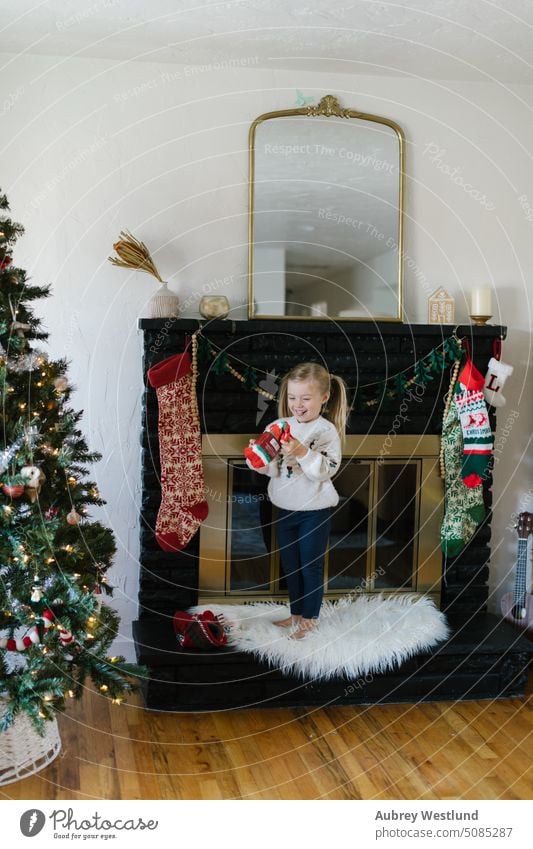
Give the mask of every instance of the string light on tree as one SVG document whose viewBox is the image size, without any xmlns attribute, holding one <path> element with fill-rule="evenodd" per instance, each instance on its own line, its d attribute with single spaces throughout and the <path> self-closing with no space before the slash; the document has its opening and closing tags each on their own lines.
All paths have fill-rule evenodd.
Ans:
<svg viewBox="0 0 533 849">
<path fill-rule="evenodd" d="M 0 443 L 0 560 L 2 575 L 0 590 L 0 734 L 25 713 L 40 732 L 67 698 L 79 698 L 90 680 L 103 687 L 102 694 L 115 697 L 134 688 L 133 677 L 145 671 L 121 658 L 111 671 L 107 653 L 118 632 L 119 618 L 114 610 L 93 596 L 94 585 L 112 564 L 116 544 L 112 531 L 87 517 L 86 506 L 103 502 L 96 486 L 86 480 L 87 468 L 102 456 L 90 450 L 79 428 L 81 414 L 67 407 L 70 391 L 66 360 L 52 360 L 34 343 L 48 339 L 33 311 L 35 302 L 50 295 L 52 287 L 32 285 L 23 269 L 11 266 L 12 248 L 24 229 L 9 218 L 7 198 L 0 193 L 0 367 L 3 387 L 2 436 Z M 83 541 L 77 528 L 83 517 Z"/>
</svg>

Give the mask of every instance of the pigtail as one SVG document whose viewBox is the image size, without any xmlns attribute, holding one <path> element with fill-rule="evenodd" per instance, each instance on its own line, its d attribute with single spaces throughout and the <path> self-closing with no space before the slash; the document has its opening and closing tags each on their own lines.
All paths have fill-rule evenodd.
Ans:
<svg viewBox="0 0 533 849">
<path fill-rule="evenodd" d="M 330 396 L 323 413 L 324 417 L 333 423 L 337 430 L 342 441 L 345 439 L 348 414 L 348 396 L 346 384 L 343 379 L 336 375 L 330 375 Z"/>
<path fill-rule="evenodd" d="M 287 394 L 288 384 L 290 372 L 284 376 L 281 381 L 278 394 L 278 417 L 283 419 L 287 418 L 290 414 L 288 407 Z"/>
</svg>

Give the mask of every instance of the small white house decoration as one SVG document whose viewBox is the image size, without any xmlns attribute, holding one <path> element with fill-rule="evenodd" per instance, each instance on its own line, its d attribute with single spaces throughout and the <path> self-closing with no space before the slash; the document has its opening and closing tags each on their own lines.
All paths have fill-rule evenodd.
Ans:
<svg viewBox="0 0 533 849">
<path fill-rule="evenodd" d="M 428 300 L 428 323 L 433 324 L 453 324 L 455 316 L 455 299 L 449 295 L 443 287 L 438 287 Z"/>
</svg>

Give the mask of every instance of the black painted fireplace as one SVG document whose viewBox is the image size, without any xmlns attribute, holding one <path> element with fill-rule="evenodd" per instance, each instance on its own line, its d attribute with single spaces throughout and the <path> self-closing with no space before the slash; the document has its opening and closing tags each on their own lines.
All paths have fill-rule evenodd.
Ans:
<svg viewBox="0 0 533 849">
<path fill-rule="evenodd" d="M 327 681 L 297 681 L 233 649 L 205 653 L 184 651 L 176 646 L 172 628 L 172 613 L 198 603 L 200 542 L 198 533 L 185 550 L 170 554 L 159 549 L 153 532 L 160 501 L 157 397 L 145 380 L 142 431 L 142 497 L 139 614 L 134 633 L 138 660 L 151 670 L 144 690 L 147 707 L 166 710 L 203 710 L 265 705 L 270 706 L 497 697 L 524 693 L 529 643 L 487 610 L 490 555 L 491 479 L 483 489 L 488 516 L 460 557 L 442 565 L 437 596 L 454 632 L 443 645 L 406 663 L 392 674 L 374 676 L 369 682 Z M 269 374 L 281 374 L 298 361 L 318 360 L 345 379 L 350 389 L 374 383 L 408 368 L 443 341 L 454 329 L 446 326 L 381 323 L 295 321 L 290 324 L 268 320 L 241 321 L 217 320 L 203 323 L 203 332 L 215 346 L 235 358 L 235 368 L 252 366 L 265 373 L 265 388 L 269 388 Z M 228 374 L 217 374 L 209 362 L 200 367 L 197 390 L 203 438 L 213 435 L 257 433 L 276 416 L 275 403 L 268 403 Z M 348 433 L 360 436 L 436 436 L 440 432 L 444 399 L 449 383 L 449 372 L 444 372 L 398 417 L 398 399 L 386 398 L 378 404 L 352 410 Z M 199 322 L 188 319 L 142 319 L 139 324 L 144 333 L 144 375 L 153 364 L 183 350 Z M 484 373 L 495 339 L 505 335 L 505 327 L 458 327 L 458 335 L 467 339 L 475 364 Z M 490 423 L 497 425 L 492 410 Z"/>
</svg>

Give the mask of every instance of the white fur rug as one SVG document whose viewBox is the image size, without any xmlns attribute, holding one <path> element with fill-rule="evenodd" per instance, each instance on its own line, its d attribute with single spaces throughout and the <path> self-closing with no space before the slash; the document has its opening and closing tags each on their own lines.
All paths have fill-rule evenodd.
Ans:
<svg viewBox="0 0 533 849">
<path fill-rule="evenodd" d="M 242 651 L 250 653 L 289 674 L 312 679 L 326 679 L 345 676 L 351 679 L 373 672 L 385 672 L 399 665 L 408 658 L 433 646 L 449 636 L 449 629 L 444 615 L 429 598 L 412 594 L 404 594 L 395 596 L 369 595 L 347 596 L 335 602 L 325 602 L 322 607 L 318 627 L 301 640 L 288 639 L 290 630 L 273 625 L 271 621 L 289 616 L 289 608 L 273 603 L 257 603 L 245 605 L 202 605 L 191 608 L 192 613 L 208 609 L 223 615 L 228 631 L 229 644 Z"/>
</svg>

